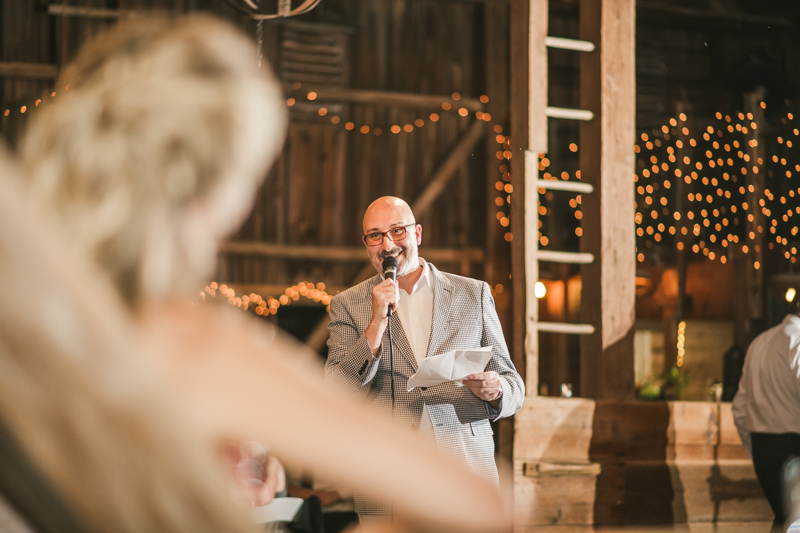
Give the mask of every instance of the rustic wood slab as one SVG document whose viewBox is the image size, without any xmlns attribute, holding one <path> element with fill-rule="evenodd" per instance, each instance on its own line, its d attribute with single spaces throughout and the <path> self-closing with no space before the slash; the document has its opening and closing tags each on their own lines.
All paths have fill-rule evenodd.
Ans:
<svg viewBox="0 0 800 533">
<path fill-rule="evenodd" d="M 515 417 L 514 465 L 515 485 L 515 523 L 519 526 L 557 524 L 620 524 L 757 521 L 770 520 L 772 515 L 755 476 L 752 465 L 735 429 L 729 403 L 693 402 L 649 402 L 528 397 L 523 408 Z"/>
</svg>

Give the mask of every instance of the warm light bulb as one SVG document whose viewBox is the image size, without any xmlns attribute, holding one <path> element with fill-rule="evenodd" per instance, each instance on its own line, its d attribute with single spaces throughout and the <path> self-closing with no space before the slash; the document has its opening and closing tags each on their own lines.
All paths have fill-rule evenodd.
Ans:
<svg viewBox="0 0 800 533">
<path fill-rule="evenodd" d="M 546 294 L 546 288 L 542 281 L 537 281 L 535 285 L 534 293 L 536 298 L 539 299 L 543 298 Z"/>
<path fill-rule="evenodd" d="M 796 294 L 796 290 L 793 288 L 789 288 L 786 292 L 785 297 L 787 302 L 791 302 L 793 301 Z"/>
</svg>

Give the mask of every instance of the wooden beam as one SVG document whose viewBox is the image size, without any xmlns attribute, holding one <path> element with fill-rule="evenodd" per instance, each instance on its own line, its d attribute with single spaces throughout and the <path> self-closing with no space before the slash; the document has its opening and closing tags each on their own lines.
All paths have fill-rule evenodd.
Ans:
<svg viewBox="0 0 800 533">
<path fill-rule="evenodd" d="M 11 62 L 0 62 L 0 76 L 5 77 L 12 77 L 36 79 L 54 79 L 57 75 L 57 69 L 56 65 L 37 63 Z"/>
<path fill-rule="evenodd" d="M 677 299 L 674 311 L 670 310 L 668 305 L 663 305 L 664 361 L 662 372 L 671 372 L 672 367 L 677 365 L 678 351 L 677 343 L 678 329 L 680 322 L 684 320 L 686 308 L 686 260 L 692 241 L 691 225 L 687 217 L 683 216 L 676 223 L 676 241 L 681 249 L 676 249 Z M 693 190 L 694 179 L 687 184 L 685 178 L 694 170 L 690 162 L 695 160 L 695 149 L 690 141 L 694 134 L 695 123 L 693 110 L 685 95 L 685 88 L 681 88 L 682 95 L 680 100 L 676 102 L 675 116 L 679 119 L 676 138 L 682 143 L 675 153 L 677 161 L 676 166 L 681 175 L 674 180 L 675 188 L 675 199 L 674 212 L 685 214 L 684 203 L 688 193 Z"/>
<path fill-rule="evenodd" d="M 442 104 L 447 103 L 453 109 L 465 108 L 473 112 L 484 110 L 484 104 L 478 99 L 474 98 L 462 97 L 458 100 L 454 100 L 451 95 L 437 95 L 370 90 L 364 90 L 340 88 L 304 86 L 300 89 L 294 89 L 292 84 L 285 84 L 284 89 L 287 95 L 297 98 L 308 98 L 309 93 L 313 93 L 313 102 L 334 101 L 360 103 L 437 110 L 441 112 L 443 109 Z"/>
<path fill-rule="evenodd" d="M 581 251 L 593 254 L 596 261 L 582 266 L 581 322 L 595 325 L 596 333 L 581 337 L 580 396 L 599 399 L 634 399 L 633 337 L 635 314 L 635 260 L 634 185 L 632 178 L 635 166 L 633 146 L 635 137 L 635 0 L 580 0 L 580 39 L 596 43 L 595 52 L 580 53 L 580 107 L 594 112 L 594 120 L 580 123 L 580 164 L 582 181 L 593 184 L 595 193 L 581 197 L 583 212 Z"/>
<path fill-rule="evenodd" d="M 125 18 L 135 16 L 136 10 L 127 10 L 66 5 L 62 4 L 50 4 L 48 7 L 48 14 L 72 17 L 106 19 Z"/>
<path fill-rule="evenodd" d="M 793 21 L 789 18 L 765 17 L 752 14 L 730 11 L 722 9 L 697 9 L 659 2 L 651 1 L 638 1 L 637 8 L 642 12 L 648 12 L 662 20 L 672 15 L 680 17 L 691 18 L 710 21 L 733 22 L 739 22 L 750 26 L 755 24 L 788 28 L 794 26 Z M 714 2 L 714 7 L 720 7 L 722 3 Z"/>
<path fill-rule="evenodd" d="M 548 30 L 548 1 L 526 0 L 512 5 L 512 117 L 519 119 L 516 123 L 512 118 L 512 145 L 514 149 L 512 163 L 512 183 L 514 190 L 511 207 L 512 247 L 512 283 L 515 319 L 513 337 L 515 364 L 519 370 L 523 367 L 527 395 L 538 394 L 539 366 L 538 333 L 536 326 L 538 319 L 538 300 L 533 292 L 539 277 L 538 250 L 538 207 L 539 199 L 537 183 L 539 179 L 538 154 L 548 151 L 548 69 L 546 41 Z"/>
<path fill-rule="evenodd" d="M 494 124 L 502 127 L 504 136 L 510 136 L 509 125 L 509 46 L 508 23 L 510 14 L 508 3 L 488 3 L 483 6 L 485 65 L 483 77 L 487 94 L 492 96 L 486 107 Z M 510 246 L 503 236 L 508 230 L 500 225 L 496 217 L 499 208 L 496 203 L 497 198 L 505 199 L 506 195 L 496 191 L 496 183 L 500 177 L 500 163 L 495 157 L 498 145 L 490 134 L 483 143 L 486 156 L 486 180 L 484 185 L 486 213 L 485 223 L 486 233 L 485 250 L 486 258 L 483 279 L 495 288 L 499 282 L 508 288 L 508 275 L 510 271 Z M 513 417 L 500 420 L 495 427 L 497 447 L 496 454 L 510 463 L 513 459 L 513 442 L 514 438 Z M 504 331 L 510 332 L 511 314 L 511 292 L 495 296 L 495 307 Z M 513 492 L 513 476 L 500 475 L 501 491 Z M 502 208 L 505 213 L 508 206 L 504 203 Z"/>
<path fill-rule="evenodd" d="M 418 219 L 429 209 L 442 192 L 449 181 L 471 153 L 477 143 L 484 135 L 486 123 L 480 120 L 475 120 L 470 128 L 458 142 L 443 163 L 427 181 L 426 187 L 411 205 L 412 210 Z"/>
<path fill-rule="evenodd" d="M 525 194 L 527 149 L 531 132 L 529 104 L 530 62 L 529 36 L 531 12 L 547 2 L 532 0 L 510 0 L 510 121 L 512 158 L 510 162 L 512 187 L 514 191 L 510 207 L 510 217 L 513 239 L 511 243 L 511 263 L 512 327 L 508 335 L 512 359 L 518 371 L 527 384 L 536 379 L 538 365 L 527 365 L 526 338 L 529 318 L 526 305 L 526 275 L 525 248 L 526 216 L 524 200 Z M 543 108 L 539 124 L 546 123 Z M 526 393 L 535 395 L 536 391 L 527 386 Z M 534 139 L 544 139 L 537 130 Z M 546 106 L 546 100 L 541 105 Z"/>
<path fill-rule="evenodd" d="M 528 100 L 528 119 L 527 123 L 528 139 L 524 149 L 536 153 L 546 153 L 548 149 L 548 58 L 546 43 L 548 31 L 549 1 L 530 0 L 529 5 L 527 36 L 528 60 L 526 68 Z"/>
<path fill-rule="evenodd" d="M 296 245 L 246 241 L 230 241 L 222 244 L 218 250 L 222 253 L 237 255 L 264 256 L 271 258 L 300 259 L 327 261 L 354 261 L 363 262 L 368 255 L 363 246 L 358 247 L 311 245 Z M 424 248 L 424 256 L 432 261 L 449 262 L 483 262 L 485 258 L 482 248 L 466 248 L 462 249 L 450 248 Z"/>
<path fill-rule="evenodd" d="M 761 105 L 765 98 L 764 93 L 758 90 L 744 94 L 744 108 L 747 115 L 748 131 L 746 135 L 748 147 L 744 150 L 750 156 L 746 178 L 748 212 L 746 228 L 747 235 L 745 241 L 748 245 L 747 260 L 748 287 L 747 298 L 750 321 L 759 321 L 764 316 L 764 244 L 768 229 L 759 201 L 764 198 L 765 182 L 765 142 L 763 138 L 763 132 L 766 127 L 764 116 L 764 109 Z M 751 127 L 755 124 L 756 128 Z"/>
<path fill-rule="evenodd" d="M 517 64 L 520 88 L 526 88 L 527 103 L 517 101 L 513 115 L 519 114 L 527 104 L 527 123 L 512 128 L 512 143 L 516 147 L 525 149 L 516 163 L 524 163 L 514 168 L 512 173 L 514 192 L 511 217 L 514 240 L 512 244 L 512 275 L 515 304 L 515 314 L 521 314 L 523 321 L 519 323 L 520 332 L 515 332 L 515 342 L 520 345 L 519 354 L 521 362 L 516 365 L 525 367 L 526 395 L 535 396 L 539 391 L 539 343 L 537 325 L 539 318 L 539 302 L 535 295 L 535 287 L 539 277 L 539 189 L 536 184 L 539 180 L 538 154 L 548 152 L 548 117 L 551 113 L 548 104 L 548 58 L 546 41 L 548 33 L 549 1 L 527 0 L 524 19 L 521 5 L 519 15 L 527 27 L 519 23 L 516 49 L 527 48 L 527 61 L 520 58 Z M 527 131 L 526 137 L 518 139 L 517 134 L 524 127 Z"/>
</svg>

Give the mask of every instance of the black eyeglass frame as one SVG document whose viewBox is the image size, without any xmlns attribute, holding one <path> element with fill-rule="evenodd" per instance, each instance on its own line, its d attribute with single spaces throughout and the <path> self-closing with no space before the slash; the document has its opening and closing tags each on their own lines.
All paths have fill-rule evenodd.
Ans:
<svg viewBox="0 0 800 533">
<path fill-rule="evenodd" d="M 415 222 L 405 226 L 394 227 L 384 232 L 373 232 L 367 235 L 362 235 L 362 241 L 365 245 L 370 247 L 379 246 L 383 244 L 384 240 L 388 237 L 394 242 L 401 241 L 405 239 L 412 228 L 416 228 L 417 223 Z M 370 235 L 376 235 L 381 234 L 381 241 L 374 244 L 367 243 L 367 237 Z M 402 228 L 405 232 L 403 237 L 398 239 L 392 238 L 389 234 L 393 231 L 395 231 Z"/>
</svg>

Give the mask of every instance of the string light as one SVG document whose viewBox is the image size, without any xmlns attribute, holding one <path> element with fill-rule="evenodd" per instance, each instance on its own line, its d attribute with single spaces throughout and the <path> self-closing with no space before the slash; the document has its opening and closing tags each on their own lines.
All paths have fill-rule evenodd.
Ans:
<svg viewBox="0 0 800 533">
<path fill-rule="evenodd" d="M 637 171 L 634 177 L 637 209 L 645 208 L 645 217 L 637 211 L 636 221 L 639 246 L 652 246 L 654 242 L 674 242 L 668 236 L 689 234 L 696 241 L 687 248 L 710 259 L 727 263 L 727 255 L 712 247 L 719 246 L 723 249 L 743 238 L 746 242 L 757 243 L 761 235 L 774 236 L 778 245 L 785 247 L 798 232 L 793 217 L 800 213 L 791 203 L 793 209 L 782 208 L 787 202 L 787 197 L 794 198 L 796 190 L 781 186 L 779 194 L 756 190 L 753 184 L 741 184 L 749 174 L 767 173 L 769 177 L 792 179 L 793 172 L 800 172 L 800 164 L 790 164 L 785 153 L 763 156 L 754 150 L 760 144 L 752 135 L 760 127 L 752 113 L 740 113 L 730 116 L 716 112 L 717 124 L 708 125 L 696 137 L 685 114 L 671 120 L 660 128 L 641 134 L 634 148 L 637 155 Z M 685 181 L 683 214 L 676 209 L 671 184 L 663 178 L 662 171 Z M 791 128 L 776 139 L 780 147 L 791 148 L 789 136 L 800 136 L 800 129 Z M 687 225 L 665 223 L 671 220 L 680 221 L 684 216 L 693 222 Z M 786 257 L 796 262 L 796 253 L 787 248 Z M 758 260 L 751 263 L 756 270 L 762 266 Z M 677 249 L 684 249 L 683 243 L 675 242 Z M 752 248 L 742 243 L 742 251 Z M 696 147 L 696 151 L 688 152 L 688 147 Z M 723 181 L 731 184 L 722 186 Z"/>
<path fill-rule="evenodd" d="M 218 291 L 223 298 L 226 298 L 229 304 L 246 310 L 252 308 L 254 313 L 260 316 L 263 315 L 276 314 L 279 308 L 298 300 L 302 297 L 325 305 L 328 311 L 332 296 L 325 291 L 325 284 L 321 282 L 315 284 L 303 281 L 286 289 L 284 293 L 277 298 L 271 296 L 266 298 L 254 293 L 248 295 L 236 296 L 234 289 L 224 284 L 220 285 L 216 282 L 212 282 L 201 291 L 200 296 L 204 301 L 207 297 L 215 298 Z"/>
<path fill-rule="evenodd" d="M 637 143 L 633 149 L 639 156 L 634 182 L 640 183 L 645 179 L 647 191 L 637 186 L 637 207 L 648 206 L 647 232 L 642 228 L 643 218 L 639 212 L 636 218 L 638 238 L 648 236 L 645 245 L 653 246 L 650 237 L 657 242 L 671 242 L 671 237 L 679 234 L 687 235 L 686 228 L 662 223 L 670 219 L 681 220 L 682 213 L 674 210 L 667 193 L 673 188 L 667 175 L 673 175 L 698 191 L 685 193 L 689 202 L 713 206 L 713 213 L 700 215 L 701 220 L 691 228 L 691 233 L 698 239 L 702 237 L 722 247 L 739 240 L 737 233 L 748 223 L 754 224 L 753 213 L 749 214 L 747 222 L 736 217 L 726 218 L 727 210 L 736 215 L 739 206 L 746 212 L 749 207 L 743 196 L 757 193 L 751 184 L 747 190 L 742 186 L 723 189 L 719 186 L 720 180 L 737 183 L 749 173 L 764 173 L 766 161 L 784 168 L 778 175 L 792 180 L 793 170 L 800 173 L 800 164 L 790 165 L 783 153 L 752 161 L 750 155 L 741 149 L 745 144 L 752 149 L 758 146 L 757 140 L 738 137 L 755 131 L 759 127 L 752 114 L 738 113 L 733 117 L 716 112 L 715 117 L 721 124 L 707 126 L 700 137 L 707 145 L 693 153 L 702 156 L 701 160 L 692 160 L 689 153 L 681 153 L 687 145 L 695 147 L 699 144 L 691 134 L 685 113 L 649 133 L 640 133 L 641 144 Z M 787 204 L 786 196 L 769 194 L 765 190 L 758 206 L 770 235 L 774 235 L 779 246 L 785 246 L 798 232 L 796 224 L 790 222 L 795 212 L 776 209 L 776 203 Z M 503 181 L 511 181 L 507 163 L 512 158 L 511 138 L 501 135 L 503 127 L 495 123 L 496 140 L 500 145 L 497 156 Z M 408 133 L 440 120 L 440 113 L 431 113 L 426 120 L 418 117 L 411 124 L 386 126 L 393 134 Z M 364 124 L 357 126 L 353 121 L 342 121 L 339 116 L 331 116 L 330 122 L 345 129 L 365 134 L 382 135 L 382 128 Z M 564 171 L 559 174 L 546 172 L 551 163 L 545 154 L 539 154 L 538 165 L 544 179 L 570 179 L 569 173 Z M 508 182 L 497 190 L 504 195 L 494 198 L 498 209 L 505 209 L 511 202 L 513 187 Z M 792 148 L 792 141 L 784 137 L 800 135 L 800 130 L 792 128 L 776 139 L 780 146 Z M 442 110 L 454 112 L 463 117 L 470 114 L 466 107 L 454 107 L 448 100 L 441 103 Z M 706 250 L 705 257 L 727 263 L 725 255 Z M 577 203 L 570 200 L 570 208 L 575 209 L 573 220 L 580 221 L 583 216 Z M 744 235 L 751 241 L 755 239 L 755 230 L 762 234 L 764 227 L 749 228 Z M 474 115 L 478 120 L 491 121 L 491 114 L 478 111 Z M 310 91 L 303 95 L 309 103 L 319 98 L 316 92 Z M 321 118 L 329 114 L 329 108 L 320 105 L 316 112 Z M 504 227 L 510 229 L 510 215 L 497 219 Z M 543 232 L 539 239 L 541 246 L 547 246 L 549 239 Z M 296 96 L 286 100 L 288 107 L 296 105 Z M 579 149 L 576 143 L 570 143 L 568 149 L 574 153 Z M 508 243 L 514 239 L 509 230 L 503 237 Z M 291 88 L 295 91 L 302 91 L 302 84 L 296 82 Z M 22 115 L 30 108 L 27 104 L 17 108 Z M 462 95 L 453 92 L 452 101 L 461 101 Z M 479 99 L 483 104 L 489 101 L 489 96 L 481 95 Z M 716 169 L 722 170 L 722 175 L 708 176 Z M 794 262 L 796 253 L 787 251 L 789 258 Z M 43 101 L 37 98 L 32 107 L 38 107 Z M 583 231 L 577 226 L 574 233 L 580 237 Z M 13 109 L 4 110 L 4 116 L 11 116 Z M 796 190 L 788 190 L 787 194 L 794 198 Z M 546 208 L 539 216 L 547 217 L 549 212 Z M 54 99 L 58 92 L 52 91 L 49 96 Z M 580 171 L 575 171 L 575 179 L 580 179 Z M 685 213 L 692 221 L 692 210 Z M 794 115 L 787 113 L 787 119 L 792 120 Z M 677 241 L 676 245 L 680 250 L 683 244 Z M 736 165 L 734 157 L 743 164 Z M 703 253 L 698 245 L 696 253 Z"/>
</svg>

